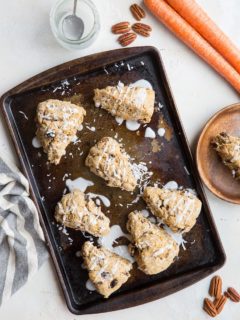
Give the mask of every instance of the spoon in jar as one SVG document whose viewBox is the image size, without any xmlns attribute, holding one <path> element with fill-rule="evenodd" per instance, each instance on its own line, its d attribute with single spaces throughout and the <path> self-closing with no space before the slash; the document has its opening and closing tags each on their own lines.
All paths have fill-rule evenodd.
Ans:
<svg viewBox="0 0 240 320">
<path fill-rule="evenodd" d="M 73 14 L 66 16 L 63 21 L 62 26 L 62 30 L 64 35 L 68 40 L 75 41 L 80 40 L 83 34 L 84 30 L 84 24 L 82 19 L 76 15 L 77 3 L 78 0 L 74 0 Z"/>
</svg>

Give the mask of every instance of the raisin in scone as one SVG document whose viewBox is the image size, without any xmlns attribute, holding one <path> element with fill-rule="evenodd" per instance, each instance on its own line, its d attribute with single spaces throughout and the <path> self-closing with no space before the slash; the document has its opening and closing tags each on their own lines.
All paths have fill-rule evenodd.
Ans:
<svg viewBox="0 0 240 320">
<path fill-rule="evenodd" d="M 130 271 L 132 268 L 131 262 L 125 259 L 103 247 L 98 248 L 88 241 L 89 242 L 85 242 L 82 248 L 82 255 L 84 260 L 84 264 L 89 272 L 89 277 L 95 286 L 97 291 L 107 299 L 111 294 L 117 290 L 127 281 L 130 276 Z"/>
<path fill-rule="evenodd" d="M 146 274 L 151 275 L 159 273 L 165 270 L 173 263 L 174 259 L 178 256 L 179 250 L 179 246 L 173 238 L 164 230 L 153 224 L 139 212 L 135 211 L 130 213 L 128 217 L 127 228 L 132 237 L 132 243 L 129 247 L 130 252 L 135 258 L 140 269 Z"/>
<path fill-rule="evenodd" d="M 133 191 L 137 184 L 137 182 L 133 172 L 129 157 L 121 146 L 117 141 L 110 137 L 104 137 L 95 145 L 91 148 L 89 153 L 86 159 L 85 164 L 89 167 L 91 171 L 106 181 L 108 186 L 114 187 L 118 187 L 125 190 L 129 191 Z"/>
<path fill-rule="evenodd" d="M 238 180 L 240 179 L 240 137 L 237 137 L 229 135 L 225 132 L 222 132 L 212 139 L 212 145 L 222 160 L 223 164 L 227 166 L 232 172 L 233 177 Z"/>
<path fill-rule="evenodd" d="M 143 198 L 147 204 L 149 208 L 153 214 L 161 219 L 168 226 L 175 232 L 186 232 L 190 231 L 195 224 L 196 220 L 200 213 L 202 204 L 200 200 L 193 194 L 185 190 L 171 190 L 162 188 L 152 187 L 146 187 L 143 194 Z"/>
<path fill-rule="evenodd" d="M 67 146 L 72 142 L 83 121 L 84 117 L 86 113 L 85 109 L 77 105 L 64 101 L 51 99 L 46 101 L 45 101 L 38 104 L 36 117 L 37 127 L 36 135 L 39 140 L 40 141 L 44 151 L 48 156 L 48 160 L 55 165 L 59 164 L 61 157 L 65 155 Z"/>
<path fill-rule="evenodd" d="M 55 211 L 55 217 L 56 221 L 62 224 L 67 227 L 84 232 L 87 232 L 94 236 L 98 237 L 103 236 L 109 233 L 110 229 L 110 222 L 109 218 L 105 216 L 103 212 L 101 211 L 101 207 L 96 205 L 93 200 L 89 199 L 84 193 L 77 189 L 63 196 L 61 200 L 57 205 Z"/>
<path fill-rule="evenodd" d="M 95 93 L 94 100 L 97 107 L 101 106 L 102 108 L 106 110 L 114 116 L 120 117 L 125 120 L 134 120 L 139 121 L 143 123 L 149 123 L 154 111 L 155 93 L 152 89 L 148 88 L 135 87 L 131 86 L 125 86 L 121 83 L 119 83 L 118 86 L 109 86 L 103 89 L 95 89 Z"/>
</svg>

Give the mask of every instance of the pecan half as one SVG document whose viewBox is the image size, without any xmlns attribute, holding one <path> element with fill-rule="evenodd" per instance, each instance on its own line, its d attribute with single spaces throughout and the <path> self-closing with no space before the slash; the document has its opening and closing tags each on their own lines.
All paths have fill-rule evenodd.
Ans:
<svg viewBox="0 0 240 320">
<path fill-rule="evenodd" d="M 209 295 L 213 297 L 220 298 L 220 297 L 222 294 L 222 279 L 218 276 L 214 276 L 211 281 L 209 291 Z"/>
<path fill-rule="evenodd" d="M 134 4 L 130 6 L 130 11 L 131 9 L 132 14 L 136 20 L 140 21 L 140 20 L 146 16 L 146 14 L 143 8 L 141 8 L 138 4 Z"/>
<path fill-rule="evenodd" d="M 124 47 L 129 45 L 130 44 L 136 39 L 137 35 L 134 33 L 131 32 L 123 34 L 118 38 L 118 41 L 121 45 L 122 46 Z"/>
<path fill-rule="evenodd" d="M 227 297 L 225 295 L 221 295 L 218 299 L 215 299 L 214 304 L 214 305 L 216 309 L 218 314 L 222 311 L 225 304 L 227 300 Z"/>
<path fill-rule="evenodd" d="M 210 299 L 206 298 L 205 297 L 204 302 L 203 308 L 211 317 L 215 317 L 217 315 L 217 311 L 213 303 Z"/>
<path fill-rule="evenodd" d="M 118 24 L 113 25 L 111 29 L 114 34 L 123 34 L 128 32 L 132 29 L 131 28 L 130 24 L 131 23 L 123 21 L 125 22 L 116 23 Z"/>
<path fill-rule="evenodd" d="M 228 291 L 223 294 L 232 301 L 235 302 L 239 302 L 240 300 L 240 295 L 234 288 L 230 287 L 226 290 Z"/>
<path fill-rule="evenodd" d="M 146 37 L 150 36 L 150 34 L 152 30 L 152 29 L 149 25 L 142 23 L 136 23 L 132 25 L 132 27 L 133 31 L 134 31 L 139 34 Z"/>
</svg>

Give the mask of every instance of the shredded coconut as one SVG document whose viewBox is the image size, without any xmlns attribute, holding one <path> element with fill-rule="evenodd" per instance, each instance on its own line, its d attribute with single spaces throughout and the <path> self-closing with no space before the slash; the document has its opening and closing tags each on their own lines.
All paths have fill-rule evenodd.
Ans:
<svg viewBox="0 0 240 320">
<path fill-rule="evenodd" d="M 19 113 L 23 115 L 26 120 L 28 120 L 28 118 L 24 112 L 23 111 L 19 111 Z"/>
<path fill-rule="evenodd" d="M 140 193 L 142 193 L 144 189 L 148 184 L 151 177 L 153 173 L 149 171 L 146 165 L 146 163 L 142 162 L 138 163 L 140 164 L 133 163 L 132 166 L 133 173 L 137 181 L 138 186 L 140 190 Z"/>
</svg>

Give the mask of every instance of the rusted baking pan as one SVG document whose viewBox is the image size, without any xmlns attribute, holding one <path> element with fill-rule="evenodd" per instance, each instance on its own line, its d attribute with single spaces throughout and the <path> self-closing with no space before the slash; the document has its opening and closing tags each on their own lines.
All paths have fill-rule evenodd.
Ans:
<svg viewBox="0 0 240 320">
<path fill-rule="evenodd" d="M 84 314 L 106 312 L 138 305 L 163 297 L 193 284 L 220 268 L 225 260 L 225 254 L 209 209 L 189 148 L 169 86 L 161 59 L 156 49 L 151 47 L 139 47 L 105 52 L 74 60 L 53 68 L 34 77 L 6 93 L 1 100 L 2 109 L 24 171 L 29 180 L 33 199 L 37 205 L 41 222 L 69 308 L 73 313 Z M 185 249 L 181 247 L 179 257 L 165 272 L 152 276 L 147 276 L 135 266 L 128 282 L 107 300 L 103 298 L 95 291 L 88 290 L 87 282 L 88 278 L 87 272 L 82 266 L 82 260 L 78 253 L 83 243 L 89 236 L 73 230 L 63 228 L 54 222 L 54 208 L 66 190 L 66 182 L 81 177 L 95 184 L 88 187 L 87 191 L 105 196 L 108 201 L 102 204 L 103 210 L 110 219 L 112 225 L 119 225 L 125 234 L 127 214 L 136 209 L 147 209 L 141 198 L 135 202 L 138 190 L 132 194 L 116 188 L 107 187 L 104 181 L 89 171 L 84 162 L 91 146 L 103 136 L 114 137 L 122 143 L 126 150 L 136 161 L 145 163 L 152 173 L 151 182 L 157 181 L 163 185 L 169 182 L 195 190 L 203 204 L 202 211 L 196 225 L 188 234 L 184 235 Z M 83 125 L 83 130 L 78 133 L 79 140 L 68 147 L 67 154 L 57 166 L 49 164 L 41 148 L 37 149 L 32 144 L 36 129 L 34 120 L 38 103 L 50 98 L 72 101 L 76 103 L 81 101 L 87 112 Z M 153 138 L 145 137 L 147 127 L 143 125 L 136 131 L 128 130 L 124 123 L 120 126 L 111 115 L 100 108 L 95 107 L 93 101 L 93 90 L 111 85 L 117 85 L 120 80 L 125 84 L 133 83 L 142 79 L 149 81 L 156 93 L 155 111 L 149 126 L 156 133 L 160 127 L 161 134 Z M 122 236 L 115 241 L 115 245 L 127 245 L 127 239 Z"/>
</svg>

